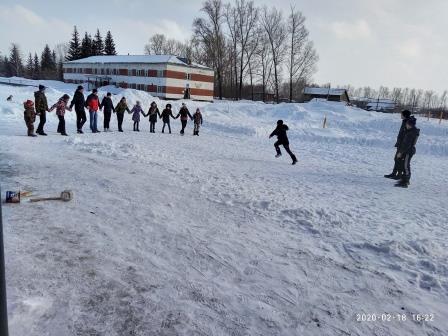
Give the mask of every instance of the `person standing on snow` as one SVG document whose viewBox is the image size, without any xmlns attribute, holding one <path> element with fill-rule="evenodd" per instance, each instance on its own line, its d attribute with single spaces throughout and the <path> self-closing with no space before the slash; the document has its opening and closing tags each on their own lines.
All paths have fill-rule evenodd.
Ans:
<svg viewBox="0 0 448 336">
<path fill-rule="evenodd" d="M 180 116 L 182 127 L 181 131 L 180 132 L 181 135 L 184 135 L 184 131 L 187 125 L 188 119 L 189 117 L 192 121 L 192 117 L 185 103 L 182 103 L 182 106 L 178 114 L 175 118 L 176 120 Z"/>
<path fill-rule="evenodd" d="M 87 97 L 85 105 L 89 110 L 90 128 L 93 134 L 94 133 L 98 133 L 100 132 L 97 127 L 98 111 L 100 104 L 99 99 L 97 93 L 97 89 L 93 89 L 91 94 Z"/>
<path fill-rule="evenodd" d="M 171 135 L 170 118 L 170 117 L 174 119 L 176 119 L 175 118 L 172 113 L 172 106 L 171 104 L 167 104 L 165 109 L 162 112 L 160 118 L 161 118 L 163 122 L 162 133 L 164 133 L 165 126 L 167 125 L 168 127 L 169 132 Z"/>
<path fill-rule="evenodd" d="M 124 116 L 125 111 L 128 111 L 126 112 L 131 113 L 126 102 L 126 98 L 124 97 L 122 97 L 120 101 L 116 106 L 114 111 L 117 115 L 118 128 L 119 132 L 123 132 L 122 127 Z"/>
<path fill-rule="evenodd" d="M 201 124 L 202 126 L 203 120 L 202 115 L 199 108 L 197 108 L 197 109 L 193 116 L 194 124 L 194 130 L 193 135 L 195 135 L 199 136 L 199 131 Z"/>
<path fill-rule="evenodd" d="M 296 156 L 292 153 L 289 147 L 289 141 L 287 136 L 287 132 L 289 129 L 287 125 L 283 123 L 283 120 L 278 120 L 276 129 L 270 134 L 269 138 L 271 138 L 276 135 L 278 139 L 274 144 L 277 153 L 276 156 L 277 158 L 281 156 L 281 151 L 279 146 L 282 145 L 290 156 L 293 161 L 291 165 L 295 165 L 297 162 Z"/>
<path fill-rule="evenodd" d="M 46 112 L 49 112 L 48 104 L 47 99 L 45 95 L 45 86 L 41 85 L 39 85 L 39 90 L 34 93 L 35 101 L 35 106 L 36 114 L 39 115 L 39 119 L 40 119 L 36 133 L 40 135 L 44 136 L 48 135 L 44 132 L 44 126 L 46 122 Z"/>
<path fill-rule="evenodd" d="M 401 166 L 402 161 L 398 157 L 397 159 L 398 150 L 403 140 L 406 129 L 406 124 L 407 120 L 411 117 L 411 112 L 408 110 L 402 110 L 401 115 L 402 123 L 398 134 L 395 146 L 397 149 L 394 159 L 394 167 L 392 173 L 387 175 L 384 175 L 385 178 L 391 178 L 389 179 L 399 180 L 402 178 L 404 171 L 404 167 Z"/>
<path fill-rule="evenodd" d="M 24 119 L 28 130 L 27 135 L 31 137 L 37 137 L 34 133 L 34 125 L 36 114 L 34 106 L 34 102 L 30 100 L 27 100 L 24 104 Z"/>
<path fill-rule="evenodd" d="M 420 134 L 420 130 L 416 126 L 416 118 L 412 116 L 407 119 L 405 124 L 406 130 L 404 131 L 403 138 L 398 148 L 396 156 L 400 160 L 401 160 L 400 164 L 403 170 L 403 174 L 400 181 L 394 186 L 398 187 L 407 188 L 411 177 L 411 168 L 410 163 L 413 156 L 415 155 L 416 151 L 415 145 L 416 145 L 418 138 Z"/>
<path fill-rule="evenodd" d="M 87 120 L 85 110 L 85 98 L 83 92 L 84 89 L 82 85 L 79 85 L 76 90 L 70 105 L 70 109 L 72 109 L 74 105 L 75 107 L 76 119 L 77 119 L 76 124 L 77 122 L 77 133 L 79 134 L 83 134 L 82 128 L 86 121 Z"/>
<path fill-rule="evenodd" d="M 110 131 L 110 121 L 112 113 L 112 112 L 116 112 L 115 111 L 111 97 L 111 93 L 109 91 L 106 96 L 103 99 L 100 105 L 100 109 L 104 109 L 104 120 L 103 124 L 105 133 Z"/>
<path fill-rule="evenodd" d="M 145 117 L 149 116 L 150 127 L 150 131 L 151 133 L 155 133 L 155 125 L 157 121 L 157 117 L 161 118 L 161 115 L 158 108 L 156 103 L 154 102 L 152 102 L 149 109 L 147 114 L 143 116 L 145 116 Z"/>
<path fill-rule="evenodd" d="M 141 114 L 145 115 L 141 107 L 141 105 L 139 101 L 138 100 L 132 109 L 131 112 L 133 114 L 132 117 L 133 122 L 134 120 L 133 130 L 139 132 L 139 130 L 140 114 Z"/>
<path fill-rule="evenodd" d="M 71 111 L 72 109 L 68 106 L 68 102 L 70 98 L 67 94 L 64 94 L 59 100 L 58 102 L 51 107 L 49 111 L 53 111 L 56 107 L 56 113 L 58 117 L 59 121 L 57 132 L 64 136 L 69 136 L 66 132 L 65 123 L 65 112 L 66 110 Z"/>
</svg>

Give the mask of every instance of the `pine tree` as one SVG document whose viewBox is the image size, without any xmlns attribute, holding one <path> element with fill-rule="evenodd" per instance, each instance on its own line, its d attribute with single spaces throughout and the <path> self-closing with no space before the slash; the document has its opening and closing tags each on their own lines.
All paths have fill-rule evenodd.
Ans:
<svg viewBox="0 0 448 336">
<path fill-rule="evenodd" d="M 64 60 L 60 59 L 57 66 L 57 74 L 58 78 L 57 79 L 61 81 L 63 81 L 64 80 L 63 75 L 63 61 Z"/>
<path fill-rule="evenodd" d="M 57 59 L 55 50 L 53 48 L 52 55 L 52 59 L 54 64 L 56 65 L 57 63 Z"/>
<path fill-rule="evenodd" d="M 33 78 L 34 74 L 34 67 L 33 58 L 31 53 L 30 52 L 27 60 L 26 69 L 26 77 L 29 78 Z"/>
<path fill-rule="evenodd" d="M 94 38 L 92 46 L 92 54 L 95 55 L 103 55 L 104 53 L 104 43 L 99 30 L 98 28 Z"/>
<path fill-rule="evenodd" d="M 0 58 L 0 74 L 4 76 L 6 76 L 7 72 L 7 68 L 8 60 L 6 56 Z"/>
<path fill-rule="evenodd" d="M 53 53 L 51 51 L 47 43 L 42 53 L 41 60 L 41 72 L 45 79 L 54 79 L 56 76 L 56 64 L 53 57 Z"/>
<path fill-rule="evenodd" d="M 117 53 L 115 48 L 115 44 L 111 33 L 112 32 L 108 31 L 104 43 L 105 41 L 105 46 L 104 53 L 107 55 L 116 55 Z"/>
<path fill-rule="evenodd" d="M 67 53 L 67 58 L 66 56 L 67 61 L 72 61 L 81 58 L 81 47 L 79 38 L 79 34 L 76 26 L 74 26 L 74 30 L 72 35 L 72 39 L 69 43 L 69 49 Z"/>
<path fill-rule="evenodd" d="M 81 43 L 81 58 L 84 58 L 92 56 L 92 39 L 90 35 L 86 32 L 84 37 Z"/>
<path fill-rule="evenodd" d="M 12 76 L 19 76 L 23 74 L 23 64 L 22 59 L 19 48 L 17 44 L 13 43 L 10 50 L 10 54 L 9 58 L 8 63 L 7 75 Z"/>
<path fill-rule="evenodd" d="M 39 79 L 40 75 L 40 64 L 39 59 L 37 53 L 35 53 L 33 62 L 34 62 L 33 70 L 34 69 L 33 79 Z"/>
</svg>

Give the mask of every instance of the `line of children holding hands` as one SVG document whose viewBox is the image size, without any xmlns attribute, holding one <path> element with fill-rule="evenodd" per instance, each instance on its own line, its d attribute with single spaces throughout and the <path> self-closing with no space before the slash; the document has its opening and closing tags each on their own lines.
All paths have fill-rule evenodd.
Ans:
<svg viewBox="0 0 448 336">
<path fill-rule="evenodd" d="M 155 134 L 155 125 L 158 117 L 163 120 L 162 134 L 167 126 L 170 134 L 171 133 L 170 118 L 176 119 L 180 117 L 182 126 L 180 133 L 183 135 L 189 118 L 194 121 L 194 130 L 193 135 L 199 136 L 199 129 L 203 122 L 202 115 L 198 107 L 192 117 L 184 102 L 177 116 L 174 116 L 171 109 L 173 105 L 167 104 L 165 109 L 160 113 L 156 103 L 152 102 L 147 113 L 144 112 L 139 101 L 136 104 L 130 111 L 124 96 L 114 108 L 111 97 L 111 93 L 107 93 L 100 104 L 96 88 L 84 101 L 83 87 L 79 85 L 69 106 L 69 96 L 65 94 L 49 109 L 44 91 L 46 87 L 39 85 L 39 91 L 35 92 L 36 107 L 33 101 L 27 100 L 24 104 L 24 117 L 28 130 L 28 136 L 35 137 L 34 126 L 36 115 L 40 116 L 40 122 L 36 134 L 47 136 L 43 129 L 46 120 L 46 112 L 50 112 L 56 109 L 56 114 L 59 120 L 57 131 L 62 135 L 67 136 L 65 125 L 65 110 L 71 111 L 74 105 L 77 118 L 77 134 L 83 134 L 82 127 L 87 120 L 85 110 L 87 107 L 89 111 L 91 133 L 99 133 L 97 126 L 97 122 L 98 110 L 104 110 L 104 132 L 110 131 L 110 121 L 112 113 L 117 113 L 118 131 L 123 132 L 122 125 L 125 112 L 132 114 L 133 126 L 133 131 L 139 131 L 140 113 L 145 117 L 149 117 L 150 127 L 150 132 Z"/>
</svg>

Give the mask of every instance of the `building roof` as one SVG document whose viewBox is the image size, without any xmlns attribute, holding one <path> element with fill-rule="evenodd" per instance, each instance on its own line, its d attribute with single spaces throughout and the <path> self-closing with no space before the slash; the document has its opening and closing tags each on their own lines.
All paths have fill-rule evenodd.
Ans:
<svg viewBox="0 0 448 336">
<path fill-rule="evenodd" d="M 372 109 L 395 109 L 396 107 L 396 106 L 395 102 L 391 101 L 380 101 L 382 100 L 375 102 L 374 101 L 370 102 L 367 104 L 367 108 Z"/>
<path fill-rule="evenodd" d="M 190 67 L 202 68 L 205 69 L 212 70 L 211 68 L 195 63 L 188 64 L 187 59 L 180 57 L 172 55 L 106 55 L 102 56 L 93 56 L 77 60 L 64 62 L 64 64 L 99 64 L 116 63 L 120 64 L 129 63 L 136 64 L 136 63 L 159 64 L 163 63 L 173 64 Z"/>
<path fill-rule="evenodd" d="M 304 94 L 313 95 L 323 95 L 336 96 L 340 96 L 347 93 L 346 89 L 329 88 L 306 87 L 303 92 Z"/>
</svg>

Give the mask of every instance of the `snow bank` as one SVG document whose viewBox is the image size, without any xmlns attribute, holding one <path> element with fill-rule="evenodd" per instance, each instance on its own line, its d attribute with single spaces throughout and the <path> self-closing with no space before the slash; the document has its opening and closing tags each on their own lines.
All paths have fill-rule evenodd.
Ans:
<svg viewBox="0 0 448 336">
<path fill-rule="evenodd" d="M 192 112 L 198 107 L 203 110 L 209 128 L 219 132 L 226 133 L 233 136 L 247 136 L 264 137 L 269 134 L 278 119 L 283 119 L 290 127 L 290 137 L 296 141 L 361 145 L 371 147 L 391 148 L 394 144 L 396 135 L 401 123 L 399 115 L 370 112 L 340 103 L 316 100 L 303 104 L 285 104 L 274 105 L 248 101 L 236 102 L 221 102 L 217 101 L 213 104 L 180 100 L 168 102 L 173 105 L 174 112 L 178 111 L 183 101 L 187 103 Z M 422 129 L 417 148 L 419 153 L 443 156 L 448 156 L 448 128 L 446 120 L 441 126 L 435 119 L 418 118 L 418 127 Z M 99 89 L 100 100 L 108 92 L 114 94 L 112 98 L 115 104 L 124 96 L 131 108 L 136 101 L 140 101 L 146 110 L 154 100 L 161 110 L 168 103 L 143 91 L 106 86 Z M 9 105 L 2 104 L 0 113 L 6 114 L 10 117 L 22 118 L 22 101 L 33 97 L 34 87 L 8 87 L 0 91 L 0 99 L 4 100 L 11 93 L 14 97 L 14 102 Z M 63 83 L 55 81 L 36 81 L 15 78 L 11 80 L 25 82 L 35 86 L 42 83 L 48 87 L 47 95 L 50 105 L 65 93 L 72 96 L 77 85 Z M 74 120 L 74 113 L 69 113 L 67 117 L 70 123 Z M 323 129 L 323 119 L 327 117 L 327 128 Z"/>
</svg>

